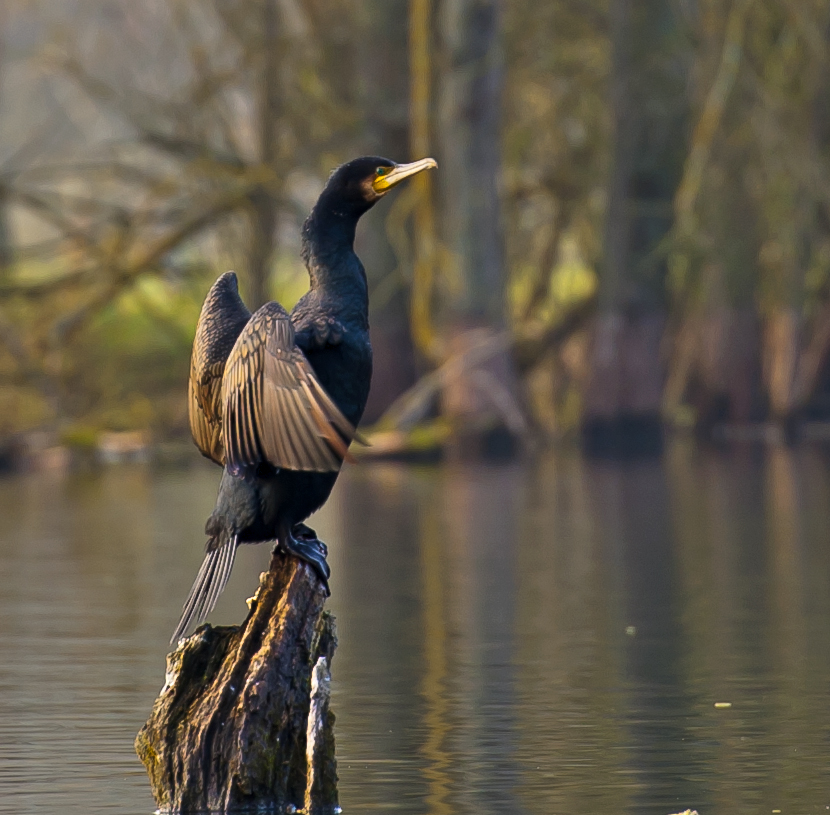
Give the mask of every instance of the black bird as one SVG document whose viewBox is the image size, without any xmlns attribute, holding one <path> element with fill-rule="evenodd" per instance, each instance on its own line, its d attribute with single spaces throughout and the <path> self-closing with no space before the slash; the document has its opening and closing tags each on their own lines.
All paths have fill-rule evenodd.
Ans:
<svg viewBox="0 0 830 815">
<path fill-rule="evenodd" d="M 224 467 L 215 509 L 206 523 L 206 555 L 187 600 L 171 642 L 209 614 L 228 580 L 238 545 L 277 539 L 283 549 L 310 563 L 326 585 L 329 574 L 325 547 L 302 522 L 325 502 L 331 491 L 367 401 L 373 361 L 368 322 L 368 289 L 365 271 L 353 248 L 357 222 L 381 197 L 406 178 L 437 165 L 431 157 L 402 166 L 381 157 L 361 157 L 338 167 L 332 174 L 302 229 L 303 254 L 311 286 L 289 315 L 277 302 L 266 303 L 252 316 L 238 295 L 236 276 L 231 272 L 222 275 L 211 289 L 202 308 L 193 348 L 189 386 L 189 417 L 193 439 L 203 454 Z"/>
</svg>

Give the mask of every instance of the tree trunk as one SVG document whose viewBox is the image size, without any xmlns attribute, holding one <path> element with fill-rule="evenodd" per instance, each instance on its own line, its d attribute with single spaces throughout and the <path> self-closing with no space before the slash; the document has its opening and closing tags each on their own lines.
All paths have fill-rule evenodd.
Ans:
<svg viewBox="0 0 830 815">
<path fill-rule="evenodd" d="M 406 190 L 379 202 L 370 216 L 372 222 L 359 231 L 357 250 L 365 266 L 372 290 L 371 313 L 373 355 L 373 381 L 363 420 L 369 423 L 377 420 L 394 401 L 413 384 L 416 378 L 415 358 L 409 323 L 406 276 L 400 268 L 408 259 L 396 256 L 385 228 L 392 209 L 406 204 Z M 364 18 L 361 22 L 361 31 L 374 45 L 369 49 L 358 49 L 359 69 L 365 94 L 362 102 L 366 124 L 363 152 L 377 154 L 401 162 L 428 155 L 409 155 L 408 132 L 407 10 L 408 0 L 370 0 L 363 4 Z"/>
<path fill-rule="evenodd" d="M 802 348 L 803 327 L 799 312 L 793 307 L 780 306 L 767 317 L 764 335 L 764 379 L 768 393 L 770 414 L 773 420 L 783 423 L 793 419 L 797 408 L 796 391 L 796 380 L 799 360 Z"/>
<path fill-rule="evenodd" d="M 612 66 L 610 80 L 610 107 L 614 124 L 614 137 L 612 142 L 611 171 L 608 186 L 608 202 L 605 220 L 604 253 L 599 293 L 600 310 L 605 316 L 619 310 L 623 303 L 626 280 L 631 262 L 631 209 L 629 200 L 634 169 L 635 138 L 633 117 L 632 90 L 633 76 L 631 48 L 629 41 L 632 24 L 629 0 L 612 0 L 610 13 L 611 27 Z"/>
<path fill-rule="evenodd" d="M 662 439 L 660 408 L 664 381 L 664 370 L 660 350 L 666 323 L 665 317 L 658 312 L 630 313 L 611 311 L 598 314 L 593 328 L 590 355 L 590 366 L 584 398 L 583 438 L 587 452 L 599 455 L 625 455 L 640 452 L 655 452 L 661 449 Z"/>
<path fill-rule="evenodd" d="M 501 170 L 501 117 L 503 77 L 501 46 L 501 3 L 497 0 L 446 0 L 439 7 L 438 22 L 443 48 L 442 84 L 439 99 L 439 142 L 443 170 L 440 174 L 445 245 L 448 250 L 455 291 L 448 308 L 450 318 L 462 323 L 485 324 L 497 328 L 504 324 L 505 265 L 498 184 Z"/>
<path fill-rule="evenodd" d="M 266 188 L 261 188 L 250 196 L 250 239 L 248 281 L 248 304 L 252 312 L 271 299 L 270 288 L 270 277 L 271 263 L 276 246 L 275 235 L 277 211 L 277 206 L 270 192 Z"/>
<path fill-rule="evenodd" d="M 433 173 L 422 173 L 412 180 L 412 188 L 415 199 L 413 217 L 414 236 L 412 282 L 410 293 L 410 324 L 414 344 L 424 359 L 432 363 L 441 362 L 441 353 L 435 329 L 434 295 L 437 258 L 435 211 L 434 178 Z M 433 50 L 433 0 L 409 0 L 408 36 L 409 41 L 410 105 L 410 141 L 412 154 L 415 158 L 433 154 L 433 87 L 434 81 Z"/>
<path fill-rule="evenodd" d="M 279 75 L 281 53 L 285 43 L 281 37 L 276 0 L 264 0 L 262 7 L 262 46 L 258 104 L 259 128 L 259 156 L 263 169 L 274 176 L 269 183 L 264 183 L 250 196 L 250 207 L 249 292 L 249 305 L 253 311 L 271 299 L 270 292 L 270 273 L 272 260 L 276 246 L 275 234 L 278 205 L 278 190 L 272 188 L 278 176 L 277 158 L 278 154 L 278 126 L 281 113 Z"/>
<path fill-rule="evenodd" d="M 332 714 L 328 709 L 328 673 L 336 643 L 333 617 L 324 612 L 325 591 L 308 566 L 276 550 L 268 573 L 264 574 L 247 618 L 241 627 L 201 628 L 168 656 L 166 680 L 148 721 L 136 738 L 136 751 L 147 769 L 156 803 L 161 811 L 284 811 L 288 805 L 321 814 L 335 812 L 338 802 Z"/>
<path fill-rule="evenodd" d="M 14 251 L 9 220 L 9 210 L 8 191 L 3 183 L 0 187 L 0 280 L 5 278 L 14 260 Z M 5 44 L 0 36 L 0 87 L 2 87 L 2 80 L 5 73 Z M 8 21 L 11 16 L 0 4 L 0 31 L 8 31 Z"/>
<path fill-rule="evenodd" d="M 677 24 L 670 7 L 661 0 L 612 0 L 610 18 L 612 61 L 610 76 L 610 100 L 614 123 L 613 153 L 609 180 L 602 273 L 600 278 L 599 313 L 594 325 L 588 375 L 585 382 L 583 435 L 588 449 L 598 452 L 621 452 L 617 446 L 652 449 L 660 442 L 662 392 L 665 373 L 660 344 L 666 323 L 663 295 L 667 264 L 657 249 L 671 227 L 671 205 L 682 167 L 685 120 L 685 103 L 682 71 L 678 71 L 675 40 Z"/>
<path fill-rule="evenodd" d="M 666 387 L 664 405 L 670 411 L 668 419 L 682 425 L 695 425 L 702 430 L 709 430 L 721 423 L 746 423 L 763 419 L 764 397 L 762 386 L 761 365 L 762 332 L 759 319 L 753 308 L 714 305 L 686 317 L 674 340 L 673 363 Z M 693 414 L 683 417 L 683 405 L 692 408 Z"/>
<path fill-rule="evenodd" d="M 441 172 L 441 200 L 444 253 L 442 277 L 451 282 L 442 321 L 447 336 L 446 347 L 449 354 L 467 354 L 474 345 L 490 343 L 504 328 L 506 277 L 499 189 L 501 169 L 501 120 L 503 77 L 501 42 L 501 0 L 446 0 L 438 8 L 438 24 L 442 53 L 438 122 Z M 486 365 L 467 370 L 450 382 L 444 390 L 443 411 L 454 424 L 460 451 L 475 452 L 476 437 L 513 430 L 510 417 L 523 415 L 516 397 L 519 388 L 512 358 L 505 349 L 500 358 L 491 357 Z"/>
</svg>

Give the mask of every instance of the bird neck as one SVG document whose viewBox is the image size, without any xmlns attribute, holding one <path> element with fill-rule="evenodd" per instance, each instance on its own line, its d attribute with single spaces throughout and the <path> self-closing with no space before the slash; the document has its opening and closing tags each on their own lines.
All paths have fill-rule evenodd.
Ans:
<svg viewBox="0 0 830 815">
<path fill-rule="evenodd" d="M 364 269 L 354 250 L 355 231 L 359 216 L 349 212 L 339 212 L 321 199 L 314 208 L 305 223 L 302 232 L 302 252 L 308 271 L 312 290 L 321 290 L 342 297 L 347 296 L 352 298 L 356 295 L 361 299 L 365 298 L 368 305 L 368 287 Z"/>
</svg>

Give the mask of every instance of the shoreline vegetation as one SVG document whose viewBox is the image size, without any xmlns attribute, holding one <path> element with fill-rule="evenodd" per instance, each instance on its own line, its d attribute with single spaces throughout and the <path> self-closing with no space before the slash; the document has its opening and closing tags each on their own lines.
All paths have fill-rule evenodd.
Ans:
<svg viewBox="0 0 830 815">
<path fill-rule="evenodd" d="M 812 434 L 812 423 L 830 419 L 830 0 L 709 0 L 693 5 L 662 0 L 563 2 L 452 0 L 438 5 L 419 0 L 304 0 L 298 3 L 144 4 L 90 0 L 69 14 L 58 4 L 8 1 L 1 12 L 5 46 L 0 53 L 0 447 L 15 447 L 21 434 L 42 430 L 73 450 L 84 447 L 84 434 L 145 432 L 155 439 L 177 438 L 186 426 L 185 383 L 194 328 L 204 294 L 219 274 L 234 269 L 252 308 L 273 297 L 289 308 L 306 289 L 307 274 L 300 260 L 301 225 L 330 171 L 349 156 L 374 153 L 398 160 L 434 155 L 440 169 L 376 208 L 358 234 L 356 249 L 368 273 L 376 383 L 363 422 L 384 432 L 376 445 L 387 452 L 454 447 L 475 454 L 512 446 L 531 448 L 578 436 L 588 452 L 657 446 L 664 433 L 693 432 L 704 438 Z"/>
<path fill-rule="evenodd" d="M 161 439 L 141 431 L 102 432 L 80 444 L 73 440 L 64 442 L 55 434 L 37 431 L 19 435 L 0 448 L 0 476 L 32 472 L 67 472 L 98 469 L 125 464 L 188 468 L 211 465 L 198 452 L 190 439 L 183 436 Z M 656 444 L 650 434 L 646 443 L 635 435 L 631 444 L 623 448 L 608 446 L 593 449 L 585 445 L 580 435 L 572 434 L 542 446 L 498 445 L 483 453 L 483 457 L 492 461 L 526 460 L 547 450 L 580 450 L 588 456 L 619 458 L 660 456 L 665 447 L 677 441 L 692 440 L 699 444 L 720 447 L 774 447 L 800 445 L 830 446 L 830 422 L 804 422 L 793 430 L 770 422 L 717 425 L 704 437 L 690 429 L 662 429 Z M 355 446 L 351 449 L 358 465 L 388 462 L 426 464 L 457 458 L 458 452 L 452 432 L 444 423 L 438 421 L 419 425 L 408 432 L 370 428 L 363 433 L 370 447 Z"/>
</svg>

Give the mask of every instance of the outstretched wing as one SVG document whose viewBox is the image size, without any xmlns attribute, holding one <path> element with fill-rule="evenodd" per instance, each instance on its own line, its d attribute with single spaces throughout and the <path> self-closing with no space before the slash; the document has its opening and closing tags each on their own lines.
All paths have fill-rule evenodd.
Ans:
<svg viewBox="0 0 830 815">
<path fill-rule="evenodd" d="M 234 475 L 243 467 L 268 462 L 276 467 L 292 470 L 325 472 L 338 470 L 344 459 L 349 459 L 348 444 L 355 436 L 355 430 L 323 389 L 303 353 L 295 343 L 294 331 L 287 312 L 274 302 L 265 305 L 255 313 L 239 336 L 227 362 L 222 386 L 223 426 L 227 469 Z"/>
<path fill-rule="evenodd" d="M 224 464 L 225 456 L 222 434 L 222 381 L 228 357 L 237 339 L 251 315 L 239 296 L 236 275 L 232 272 L 227 272 L 217 279 L 205 299 L 198 322 L 192 351 L 188 395 L 189 424 L 193 438 L 200 451 L 220 465 Z"/>
</svg>

